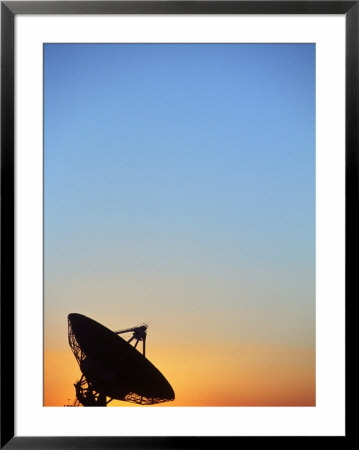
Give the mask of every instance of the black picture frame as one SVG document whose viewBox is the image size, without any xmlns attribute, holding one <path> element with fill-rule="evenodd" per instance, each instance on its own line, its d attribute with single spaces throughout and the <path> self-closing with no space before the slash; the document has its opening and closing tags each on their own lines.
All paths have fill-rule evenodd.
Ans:
<svg viewBox="0 0 359 450">
<path fill-rule="evenodd" d="M 14 58 L 14 19 L 17 14 L 200 14 L 334 14 L 345 15 L 346 25 L 346 258 L 346 434 L 342 438 L 351 438 L 350 400 L 351 365 L 348 359 L 350 342 L 354 339 L 348 319 L 353 317 L 351 310 L 357 296 L 357 261 L 359 221 L 358 217 L 359 107 L 359 1 L 252 1 L 5 1 L 1 2 L 1 268 L 1 448 L 12 449 L 95 449 L 99 448 L 108 449 L 150 449 L 205 448 L 210 445 L 219 446 L 239 445 L 236 440 L 251 437 L 209 437 L 205 436 L 191 437 L 180 436 L 176 437 L 157 436 L 153 437 L 35 437 L 15 436 L 14 373 L 14 226 Z M 286 441 L 292 437 L 280 437 Z"/>
</svg>

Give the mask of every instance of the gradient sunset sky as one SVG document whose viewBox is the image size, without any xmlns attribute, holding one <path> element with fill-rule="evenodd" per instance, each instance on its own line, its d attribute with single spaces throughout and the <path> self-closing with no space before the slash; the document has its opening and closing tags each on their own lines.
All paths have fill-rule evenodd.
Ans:
<svg viewBox="0 0 359 450">
<path fill-rule="evenodd" d="M 146 356 L 159 368 L 174 388 L 176 400 L 161 406 L 315 406 L 315 44 L 44 44 L 44 406 L 62 406 L 75 398 L 74 382 L 80 378 L 80 370 L 67 342 L 67 314 L 74 312 L 84 314 L 114 330 L 149 322 Z M 128 406 L 123 402 L 115 401 L 111 406 Z"/>
</svg>

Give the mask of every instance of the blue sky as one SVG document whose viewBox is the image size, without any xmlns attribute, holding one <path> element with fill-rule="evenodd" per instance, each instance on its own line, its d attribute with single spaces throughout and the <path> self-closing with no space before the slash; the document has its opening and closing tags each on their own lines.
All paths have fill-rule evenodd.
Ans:
<svg viewBox="0 0 359 450">
<path fill-rule="evenodd" d="M 79 232 L 85 238 L 99 240 L 104 232 L 113 236 L 125 233 L 129 239 L 168 239 L 173 243 L 174 234 L 191 244 L 192 239 L 226 239 L 233 233 L 244 245 L 253 244 L 253 240 L 266 246 L 268 252 L 285 243 L 290 248 L 311 242 L 311 253 L 313 249 L 315 111 L 314 98 L 314 45 L 56 45 L 45 45 L 45 200 L 51 198 L 47 205 L 48 232 L 69 233 L 69 237 Z M 61 217 L 56 216 L 56 211 L 61 211 Z"/>
</svg>

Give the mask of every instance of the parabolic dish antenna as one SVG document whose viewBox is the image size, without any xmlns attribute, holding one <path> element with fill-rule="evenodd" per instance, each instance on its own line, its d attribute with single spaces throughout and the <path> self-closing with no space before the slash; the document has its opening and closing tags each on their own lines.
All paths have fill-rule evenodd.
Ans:
<svg viewBox="0 0 359 450">
<path fill-rule="evenodd" d="M 135 348 L 141 340 L 143 344 L 143 353 L 145 353 L 145 345 L 147 325 L 143 325 L 114 332 L 92 319 L 80 314 L 73 313 L 68 315 L 68 334 L 69 344 L 80 367 L 82 374 L 81 378 L 75 385 L 77 400 L 84 406 L 105 406 L 114 399 L 146 405 L 174 400 L 175 394 L 170 384 L 158 369 L 141 353 Z M 133 332 L 128 342 L 117 334 Z M 134 347 L 129 343 L 135 339 Z"/>
</svg>

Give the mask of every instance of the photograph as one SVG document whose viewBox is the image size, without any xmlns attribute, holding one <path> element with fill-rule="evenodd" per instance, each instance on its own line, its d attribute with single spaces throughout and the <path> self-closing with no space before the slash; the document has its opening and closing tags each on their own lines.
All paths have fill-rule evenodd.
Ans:
<svg viewBox="0 0 359 450">
<path fill-rule="evenodd" d="M 316 43 L 74 43 L 43 42 L 43 407 L 316 407 Z"/>
</svg>

